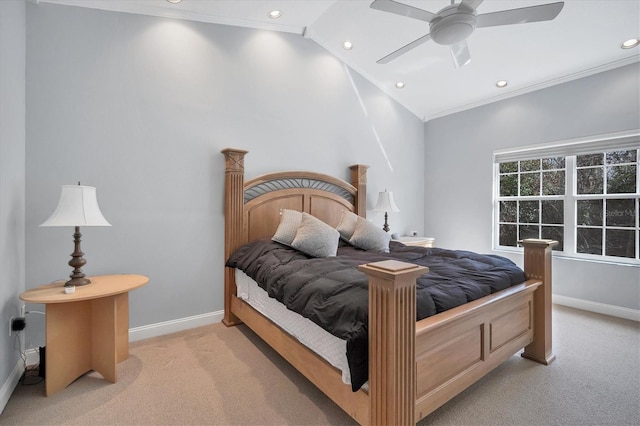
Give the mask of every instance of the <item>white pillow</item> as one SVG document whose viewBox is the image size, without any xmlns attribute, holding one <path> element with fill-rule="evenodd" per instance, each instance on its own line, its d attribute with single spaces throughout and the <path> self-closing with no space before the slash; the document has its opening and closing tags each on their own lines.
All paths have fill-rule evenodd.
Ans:
<svg viewBox="0 0 640 426">
<path fill-rule="evenodd" d="M 352 212 L 348 211 L 343 211 L 339 224 L 336 228 L 340 234 L 342 239 L 348 242 L 352 237 L 356 227 L 357 221 L 359 216 Z"/>
<path fill-rule="evenodd" d="M 391 238 L 389 234 L 372 223 L 361 217 L 358 217 L 356 226 L 353 235 L 349 241 L 350 244 L 361 249 L 389 253 L 389 243 Z"/>
<path fill-rule="evenodd" d="M 340 234 L 337 230 L 313 216 L 303 212 L 301 222 L 291 246 L 292 247 L 308 255 L 315 257 L 327 257 L 336 255 L 338 247 Z"/>
<path fill-rule="evenodd" d="M 302 220 L 302 212 L 288 209 L 281 209 L 280 213 L 281 216 L 279 225 L 271 240 L 290 246 L 295 237 Z"/>
</svg>

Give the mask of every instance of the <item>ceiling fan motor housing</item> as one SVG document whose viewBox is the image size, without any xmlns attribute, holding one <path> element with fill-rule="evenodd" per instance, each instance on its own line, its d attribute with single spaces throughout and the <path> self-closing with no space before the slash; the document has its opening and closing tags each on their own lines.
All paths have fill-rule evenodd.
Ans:
<svg viewBox="0 0 640 426">
<path fill-rule="evenodd" d="M 437 15 L 439 15 L 430 22 L 430 31 L 432 40 L 437 43 L 443 45 L 450 45 L 455 44 L 464 40 L 475 30 L 477 22 L 477 18 L 475 10 L 467 9 L 454 5 L 443 8 Z"/>
</svg>

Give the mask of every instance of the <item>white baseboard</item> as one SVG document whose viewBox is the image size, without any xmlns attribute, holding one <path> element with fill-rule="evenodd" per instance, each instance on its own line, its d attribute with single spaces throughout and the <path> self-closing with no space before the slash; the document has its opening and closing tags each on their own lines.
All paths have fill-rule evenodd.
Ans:
<svg viewBox="0 0 640 426">
<path fill-rule="evenodd" d="M 167 321 L 129 329 L 129 341 L 131 342 L 164 335 L 212 324 L 221 322 L 224 315 L 224 311 L 219 311 Z M 29 349 L 26 351 L 27 365 L 34 365 L 39 363 L 39 354 L 37 349 Z"/>
<path fill-rule="evenodd" d="M 224 310 L 214 312 L 157 323 L 144 326 L 129 328 L 129 341 L 136 341 L 173 333 L 189 329 L 221 322 L 224 315 Z"/>
<path fill-rule="evenodd" d="M 24 365 L 22 359 L 19 359 L 14 368 L 5 382 L 0 389 L 0 414 L 3 411 L 19 381 L 23 373 L 24 369 Z"/>
<path fill-rule="evenodd" d="M 640 310 L 636 310 L 628 308 L 580 299 L 554 294 L 552 296 L 552 302 L 556 304 L 598 313 L 635 321 L 640 322 Z"/>
</svg>

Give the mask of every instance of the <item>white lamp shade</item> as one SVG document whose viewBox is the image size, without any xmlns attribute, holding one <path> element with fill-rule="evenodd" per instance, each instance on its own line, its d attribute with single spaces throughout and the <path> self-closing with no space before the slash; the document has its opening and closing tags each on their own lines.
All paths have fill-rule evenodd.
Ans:
<svg viewBox="0 0 640 426">
<path fill-rule="evenodd" d="M 63 185 L 61 194 L 58 205 L 53 213 L 41 226 L 111 226 L 111 224 L 105 219 L 100 210 L 97 202 L 96 189 L 95 187 L 77 185 Z"/>
<path fill-rule="evenodd" d="M 379 192 L 377 203 L 373 211 L 386 212 L 398 212 L 400 211 L 394 201 L 393 193 L 385 190 L 384 192 Z"/>
</svg>

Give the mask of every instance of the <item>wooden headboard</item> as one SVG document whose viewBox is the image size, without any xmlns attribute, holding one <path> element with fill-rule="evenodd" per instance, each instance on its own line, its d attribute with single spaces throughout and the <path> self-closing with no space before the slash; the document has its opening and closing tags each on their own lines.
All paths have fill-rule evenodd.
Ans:
<svg viewBox="0 0 640 426">
<path fill-rule="evenodd" d="M 244 158 L 248 151 L 228 148 L 221 151 L 225 156 L 225 261 L 241 245 L 254 240 L 273 236 L 280 221 L 280 210 L 285 208 L 309 213 L 332 226 L 337 226 L 343 211 L 348 210 L 366 218 L 366 174 L 368 165 L 356 165 L 350 166 L 351 183 L 320 173 L 301 171 L 285 171 L 266 174 L 252 179 L 245 182 L 244 169 Z M 225 322 L 228 326 L 236 322 L 228 317 L 232 313 L 227 305 L 231 294 L 236 295 L 234 268 L 225 268 Z"/>
</svg>

